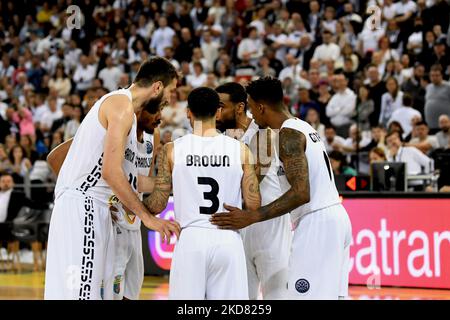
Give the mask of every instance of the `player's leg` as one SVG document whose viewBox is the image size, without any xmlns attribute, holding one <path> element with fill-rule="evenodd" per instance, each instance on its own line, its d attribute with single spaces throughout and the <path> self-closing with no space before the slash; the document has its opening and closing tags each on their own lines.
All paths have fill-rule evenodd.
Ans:
<svg viewBox="0 0 450 320">
<path fill-rule="evenodd" d="M 290 250 L 291 246 L 292 238 L 290 223 L 290 217 L 287 214 L 274 220 L 275 223 L 268 224 L 271 236 L 263 238 L 259 235 L 259 241 L 261 245 L 259 253 L 256 259 L 257 272 L 260 280 L 263 299 L 267 300 L 286 299 Z"/>
<path fill-rule="evenodd" d="M 102 299 L 107 300 L 113 300 L 114 298 L 113 290 L 114 282 L 114 271 L 115 251 L 115 245 L 114 230 L 112 222 L 110 218 L 109 209 L 105 214 L 108 218 L 104 222 L 105 237 L 106 249 L 106 254 L 104 258 L 104 266 L 103 283 Z M 105 212 L 106 211 L 106 207 L 104 207 Z"/>
<path fill-rule="evenodd" d="M 138 300 L 139 296 L 142 286 L 144 278 L 144 267 L 142 249 L 142 244 L 141 231 L 139 230 L 128 231 L 129 244 L 131 251 L 131 255 L 125 270 L 124 289 L 123 293 L 123 297 L 129 300 Z"/>
<path fill-rule="evenodd" d="M 112 288 L 114 300 L 122 300 L 124 296 L 124 291 L 126 280 L 126 271 L 127 265 L 131 255 L 129 248 L 129 242 L 130 240 L 128 236 L 129 231 L 123 228 L 116 224 L 113 225 L 114 235 L 114 239 L 115 257 L 114 261 L 113 282 L 113 288 Z"/>
<path fill-rule="evenodd" d="M 252 235 L 250 231 L 249 227 L 241 231 L 241 235 L 243 240 L 243 244 L 246 258 L 246 262 L 248 283 L 249 297 L 250 300 L 257 300 L 260 292 L 260 284 L 256 268 L 255 261 L 255 251 L 253 247 L 253 242 Z"/>
<path fill-rule="evenodd" d="M 212 245 L 208 253 L 207 260 L 207 271 L 206 298 L 209 300 L 230 300 L 235 299 L 244 300 L 248 300 L 248 286 L 246 260 L 241 237 L 237 232 L 225 230 L 216 230 L 212 229 L 209 238 Z"/>
<path fill-rule="evenodd" d="M 205 299 L 206 268 L 206 252 L 205 248 L 209 245 L 209 241 L 207 229 L 193 227 L 189 227 L 182 230 L 180 237 L 175 246 L 173 254 L 169 282 L 169 299 L 174 300 L 201 300 Z"/>
<path fill-rule="evenodd" d="M 45 299 L 102 299 L 101 292 L 104 276 L 105 257 L 107 249 L 107 237 L 105 237 L 105 228 L 107 228 L 107 219 L 101 207 L 96 204 L 91 196 L 81 197 L 65 193 L 56 201 L 52 216 L 48 243 L 45 294 Z"/>
<path fill-rule="evenodd" d="M 308 215 L 303 218 L 295 231 L 292 246 L 292 251 L 290 259 L 289 276 L 288 282 L 289 298 L 294 299 L 338 299 L 340 293 L 342 273 L 342 267 L 346 250 L 348 218 L 347 214 L 341 205 L 337 205 Z"/>
</svg>

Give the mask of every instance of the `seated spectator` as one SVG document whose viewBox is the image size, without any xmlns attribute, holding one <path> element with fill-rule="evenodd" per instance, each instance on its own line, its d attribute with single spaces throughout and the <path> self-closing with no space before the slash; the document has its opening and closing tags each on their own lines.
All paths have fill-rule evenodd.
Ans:
<svg viewBox="0 0 450 320">
<path fill-rule="evenodd" d="M 338 150 L 342 144 L 343 145 L 345 143 L 345 139 L 342 137 L 337 135 L 334 127 L 330 125 L 327 125 L 325 129 L 325 138 L 324 142 L 326 150 L 326 151 L 329 155 L 333 150 Z"/>
<path fill-rule="evenodd" d="M 32 166 L 30 159 L 26 158 L 25 151 L 20 145 L 15 145 L 11 150 L 9 154 L 9 159 L 12 165 L 12 173 L 15 181 L 19 183 L 23 183 L 24 179 L 29 172 Z"/>
<path fill-rule="evenodd" d="M 318 111 L 314 108 L 309 108 L 306 114 L 305 121 L 309 123 L 317 132 L 321 138 L 321 139 L 325 139 L 325 125 L 320 122 L 320 117 Z"/>
<path fill-rule="evenodd" d="M 335 127 L 338 134 L 341 135 L 347 135 L 349 128 L 353 122 L 351 119 L 356 106 L 356 96 L 354 92 L 347 87 L 348 82 L 343 74 L 338 74 L 340 75 L 336 75 L 336 82 L 337 90 L 330 100 L 326 108 L 326 114 L 330 119 L 331 124 Z"/>
<path fill-rule="evenodd" d="M 291 113 L 295 116 L 303 120 L 305 120 L 307 113 L 309 109 L 315 109 L 319 114 L 320 110 L 320 107 L 317 102 L 314 101 L 310 99 L 309 92 L 308 88 L 304 87 L 305 86 L 300 86 L 298 89 L 298 93 L 299 101 L 292 106 L 291 109 Z"/>
<path fill-rule="evenodd" d="M 63 64 L 58 64 L 56 68 L 55 74 L 49 81 L 49 85 L 48 83 L 49 88 L 53 88 L 58 92 L 58 96 L 61 97 L 67 97 L 71 91 L 72 85 L 70 80 L 65 73 Z"/>
<path fill-rule="evenodd" d="M 393 131 L 397 131 L 401 133 L 403 139 L 404 133 L 404 131 L 402 125 L 397 121 L 393 121 L 388 125 L 387 132 L 389 133 Z"/>
<path fill-rule="evenodd" d="M 411 133 L 412 129 L 412 124 L 413 118 L 417 117 L 421 118 L 420 112 L 412 108 L 412 98 L 410 94 L 404 94 L 402 101 L 402 106 L 400 107 L 392 113 L 391 117 L 388 122 L 388 126 L 393 121 L 400 123 L 403 130 L 403 138 L 405 138 Z"/>
<path fill-rule="evenodd" d="M 365 86 L 361 86 L 359 90 L 358 101 L 357 106 L 353 114 L 353 118 L 359 125 L 361 131 L 370 131 L 371 126 L 370 125 L 370 116 L 374 111 L 374 104 L 373 100 L 369 98 L 369 89 Z"/>
<path fill-rule="evenodd" d="M 259 61 L 258 67 L 256 70 L 256 76 L 260 77 L 264 77 L 268 76 L 275 77 L 276 75 L 276 71 L 272 68 L 270 67 L 270 63 L 269 59 L 265 56 L 262 56 Z"/>
<path fill-rule="evenodd" d="M 11 173 L 12 171 L 12 165 L 5 147 L 3 144 L 0 144 L 0 173 L 4 172 L 8 172 Z"/>
<path fill-rule="evenodd" d="M 405 144 L 408 146 L 415 147 L 424 153 L 424 154 L 428 155 L 435 149 L 439 148 L 439 144 L 437 138 L 429 135 L 429 130 L 428 126 L 423 120 L 415 124 L 415 129 L 416 137 L 412 138 L 409 143 Z"/>
<path fill-rule="evenodd" d="M 360 151 L 364 152 L 368 152 L 374 148 L 378 148 L 384 151 L 386 150 L 385 139 L 386 134 L 386 130 L 381 126 L 377 125 L 379 126 L 372 127 L 371 130 L 371 139 L 370 143 L 366 146 L 362 147 Z"/>
<path fill-rule="evenodd" d="M 374 148 L 372 148 L 369 153 L 369 160 L 370 164 L 378 162 L 383 162 L 387 161 L 386 155 L 383 149 L 376 147 Z"/>
<path fill-rule="evenodd" d="M 330 160 L 334 175 L 350 175 L 354 176 L 357 174 L 356 170 L 352 168 L 347 165 L 346 156 L 340 152 L 338 151 L 332 151 L 329 155 Z"/>
<path fill-rule="evenodd" d="M 323 43 L 316 48 L 313 55 L 312 59 L 320 62 L 321 63 L 328 61 L 335 61 L 339 58 L 340 54 L 340 49 L 338 45 L 334 42 L 331 30 L 325 29 L 322 33 L 322 39 Z"/>
<path fill-rule="evenodd" d="M 392 131 L 386 136 L 386 140 L 388 149 L 387 157 L 388 161 L 397 162 L 405 162 L 407 167 L 407 175 L 417 175 L 423 173 L 430 173 L 432 165 L 432 160 L 420 151 L 416 147 L 408 146 L 403 146 L 402 136 L 399 131 Z"/>
<path fill-rule="evenodd" d="M 386 86 L 387 92 L 382 95 L 381 102 L 381 110 L 379 118 L 379 123 L 384 126 L 387 127 L 389 121 L 394 111 L 398 109 L 402 106 L 403 98 L 403 92 L 399 90 L 398 81 L 392 77 L 387 79 Z"/>
<path fill-rule="evenodd" d="M 243 61 L 244 55 L 248 55 L 249 61 L 252 65 L 256 67 L 258 60 L 263 54 L 264 44 L 262 40 L 258 35 L 258 31 L 257 31 L 256 27 L 250 27 L 248 30 L 248 37 L 243 39 L 239 44 L 237 51 L 237 57 Z"/>
<path fill-rule="evenodd" d="M 65 127 L 64 134 L 64 141 L 66 141 L 75 136 L 76 132 L 80 125 L 84 117 L 84 109 L 79 105 L 75 106 L 72 106 L 72 109 L 71 118 L 67 123 Z"/>
<path fill-rule="evenodd" d="M 98 73 L 98 78 L 100 78 L 103 82 L 103 86 L 110 91 L 118 90 L 118 86 L 122 72 L 118 67 L 114 65 L 113 59 L 109 56 L 108 56 L 105 61 L 106 66 Z"/>
<path fill-rule="evenodd" d="M 194 65 L 194 73 L 187 76 L 186 79 L 187 85 L 191 86 L 194 89 L 198 87 L 202 86 L 206 83 L 207 77 L 207 75 L 203 72 L 204 70 L 202 64 L 199 62 L 195 62 Z"/>
<path fill-rule="evenodd" d="M 435 135 L 438 141 L 438 144 L 439 148 L 443 148 L 443 149 L 447 148 L 450 144 L 450 121 L 449 116 L 445 115 L 441 115 L 439 118 L 439 125 L 440 131 Z"/>
<path fill-rule="evenodd" d="M 439 65 L 435 65 L 431 67 L 430 74 L 431 83 L 426 87 L 425 106 L 424 110 L 425 116 L 425 120 L 428 124 L 430 129 L 433 131 L 437 130 L 439 126 L 438 120 L 441 115 L 445 114 L 450 116 L 450 83 L 443 80 L 442 67 Z"/>
<path fill-rule="evenodd" d="M 37 159 L 39 155 L 36 151 L 36 150 L 33 137 L 29 135 L 24 135 L 20 137 L 20 139 L 19 143 L 25 151 L 25 155 L 33 164 Z"/>
<path fill-rule="evenodd" d="M 51 128 L 51 132 L 54 132 L 58 130 L 64 132 L 65 128 L 67 124 L 71 119 L 73 110 L 71 105 L 66 103 L 64 103 L 61 109 L 62 115 L 62 117 L 58 119 L 54 120 Z"/>
<path fill-rule="evenodd" d="M 219 86 L 228 82 L 232 82 L 233 80 L 233 76 L 232 78 L 230 70 L 226 65 L 222 63 L 223 64 L 219 64 L 217 72 L 217 80 Z"/>
<path fill-rule="evenodd" d="M 14 189 L 15 185 L 12 175 L 5 173 L 0 176 L 0 223 L 8 222 L 12 222 L 16 218 L 22 207 L 26 206 L 27 207 L 38 209 L 43 209 L 46 207 L 44 205 L 34 202 L 27 198 L 23 192 Z"/>
<path fill-rule="evenodd" d="M 19 125 L 19 129 L 20 135 L 29 135 L 34 136 L 35 134 L 35 128 L 31 111 L 27 108 L 19 105 L 18 107 L 18 111 L 14 114 L 13 118 L 15 122 Z"/>
<path fill-rule="evenodd" d="M 50 178 L 52 177 L 52 173 L 47 163 L 46 158 L 46 154 L 40 156 L 38 160 L 36 160 L 32 167 L 30 171 L 29 179 L 32 185 L 31 192 L 31 199 L 37 203 L 45 204 L 52 201 L 52 195 L 48 192 L 46 187 L 32 186 L 35 185 L 39 185 L 45 183 L 50 182 Z"/>
</svg>

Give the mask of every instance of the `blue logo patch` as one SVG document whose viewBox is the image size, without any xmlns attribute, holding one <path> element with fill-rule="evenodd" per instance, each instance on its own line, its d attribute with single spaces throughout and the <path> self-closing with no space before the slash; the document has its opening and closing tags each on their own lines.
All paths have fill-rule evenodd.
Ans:
<svg viewBox="0 0 450 320">
<path fill-rule="evenodd" d="M 114 280 L 114 284 L 113 287 L 114 293 L 119 294 L 120 292 L 120 287 L 122 279 L 122 277 L 123 276 L 120 275 L 116 276 Z"/>
<path fill-rule="evenodd" d="M 295 289 L 300 293 L 305 293 L 310 289 L 310 285 L 308 281 L 305 279 L 300 279 L 296 281 L 295 285 Z"/>
<path fill-rule="evenodd" d="M 147 154 L 151 154 L 153 150 L 153 145 L 149 140 L 148 142 L 147 140 L 146 145 Z"/>
</svg>

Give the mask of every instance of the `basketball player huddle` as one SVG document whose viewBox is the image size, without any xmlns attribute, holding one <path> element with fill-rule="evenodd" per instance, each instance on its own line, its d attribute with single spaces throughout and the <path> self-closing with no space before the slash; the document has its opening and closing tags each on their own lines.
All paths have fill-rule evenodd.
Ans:
<svg viewBox="0 0 450 320">
<path fill-rule="evenodd" d="M 263 78 L 250 82 L 246 88 L 236 83 L 228 83 L 213 89 L 202 87 L 193 90 L 188 97 L 187 113 L 193 132 L 164 145 L 155 164 L 153 153 L 159 141 L 157 128 L 161 113 L 177 83 L 177 72 L 165 58 L 156 57 L 143 62 L 131 87 L 112 92 L 100 98 L 84 119 L 74 138 L 57 147 L 48 157 L 49 164 L 58 175 L 48 243 L 45 299 L 138 299 L 144 276 L 140 228 L 141 224 L 160 233 L 162 241 L 169 241 L 174 234 L 178 239 L 173 255 L 169 283 L 169 299 L 256 299 L 262 294 L 263 299 L 338 299 L 347 297 L 351 225 L 347 214 L 340 202 L 329 160 L 323 143 L 310 125 L 292 116 L 284 105 L 281 83 L 277 79 Z M 165 209 L 171 193 L 174 199 L 175 221 L 162 220 L 155 216 Z M 153 177 L 153 167 L 157 167 L 157 176 Z"/>
</svg>

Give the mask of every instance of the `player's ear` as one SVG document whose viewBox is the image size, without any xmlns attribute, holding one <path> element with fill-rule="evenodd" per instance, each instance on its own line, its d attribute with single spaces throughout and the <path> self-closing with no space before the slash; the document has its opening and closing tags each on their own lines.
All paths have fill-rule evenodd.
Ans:
<svg viewBox="0 0 450 320">
<path fill-rule="evenodd" d="M 152 84 L 152 88 L 154 93 L 155 93 L 155 97 L 156 96 L 160 95 L 163 90 L 164 90 L 164 86 L 162 82 L 160 81 L 156 81 L 156 82 Z"/>
<path fill-rule="evenodd" d="M 235 110 L 236 110 L 236 114 L 238 115 L 242 115 L 245 111 L 244 112 L 245 106 L 245 104 L 241 102 L 239 103 L 238 104 Z"/>
<path fill-rule="evenodd" d="M 216 121 L 220 120 L 221 116 L 222 108 L 219 107 L 216 112 L 216 113 L 215 117 Z"/>
</svg>

